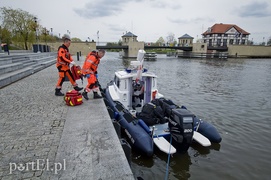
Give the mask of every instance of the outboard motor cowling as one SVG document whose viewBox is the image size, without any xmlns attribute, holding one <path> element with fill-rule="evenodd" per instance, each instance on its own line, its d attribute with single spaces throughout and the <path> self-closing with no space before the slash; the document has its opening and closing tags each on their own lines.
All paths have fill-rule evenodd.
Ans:
<svg viewBox="0 0 271 180">
<path fill-rule="evenodd" d="M 187 150 L 192 142 L 193 138 L 193 119 L 195 116 L 195 115 L 186 109 L 180 109 L 173 109 L 169 120 L 169 128 L 173 139 L 178 143 L 180 148 L 185 151 Z"/>
</svg>

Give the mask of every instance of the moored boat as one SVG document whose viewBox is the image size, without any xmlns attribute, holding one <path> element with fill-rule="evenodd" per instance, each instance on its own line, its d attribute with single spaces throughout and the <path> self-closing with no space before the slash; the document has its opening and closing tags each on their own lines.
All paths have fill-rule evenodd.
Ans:
<svg viewBox="0 0 271 180">
<path fill-rule="evenodd" d="M 144 59 L 148 61 L 153 61 L 157 59 L 157 54 L 154 52 L 147 52 L 146 54 L 145 52 Z"/>
<path fill-rule="evenodd" d="M 215 127 L 211 124 L 196 117 L 193 113 L 183 106 L 180 107 L 159 93 L 157 86 L 157 75 L 142 68 L 143 66 L 145 51 L 140 50 L 138 54 L 137 61 L 131 61 L 131 67 L 123 70 L 116 71 L 114 79 L 107 86 L 104 91 L 104 95 L 106 104 L 112 113 L 113 118 L 120 124 L 133 148 L 148 156 L 152 156 L 154 151 L 154 144 L 162 151 L 170 154 L 174 153 L 178 150 L 187 151 L 193 141 L 197 141 L 204 146 L 210 146 L 211 142 L 220 144 L 221 138 Z"/>
</svg>

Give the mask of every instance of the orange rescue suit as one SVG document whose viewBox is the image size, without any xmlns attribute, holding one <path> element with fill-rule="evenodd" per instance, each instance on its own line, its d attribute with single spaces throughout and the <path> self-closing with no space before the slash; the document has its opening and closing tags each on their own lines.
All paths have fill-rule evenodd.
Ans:
<svg viewBox="0 0 271 180">
<path fill-rule="evenodd" d="M 82 73 L 87 77 L 88 83 L 88 84 L 85 89 L 86 92 L 90 92 L 92 89 L 95 92 L 97 92 L 99 88 L 98 87 L 98 82 L 96 76 L 99 63 L 100 63 L 100 59 L 97 52 L 95 51 L 93 51 L 89 53 L 86 58 L 82 68 Z"/>
<path fill-rule="evenodd" d="M 64 44 L 58 48 L 58 52 L 56 66 L 59 72 L 59 78 L 57 83 L 56 88 L 61 88 L 63 83 L 65 80 L 65 76 L 67 76 L 69 80 L 74 87 L 78 85 L 77 84 L 74 79 L 70 70 L 69 65 L 73 60 L 71 56 L 67 47 Z"/>
</svg>

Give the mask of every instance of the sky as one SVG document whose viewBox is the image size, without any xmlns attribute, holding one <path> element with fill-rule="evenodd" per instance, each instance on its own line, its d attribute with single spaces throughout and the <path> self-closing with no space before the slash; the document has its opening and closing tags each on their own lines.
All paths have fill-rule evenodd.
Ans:
<svg viewBox="0 0 271 180">
<path fill-rule="evenodd" d="M 130 31 L 137 36 L 138 41 L 151 42 L 155 42 L 162 36 L 165 40 L 168 35 L 173 33 L 176 40 L 185 34 L 194 37 L 194 41 L 203 38 L 201 34 L 216 23 L 230 24 L 234 24 L 246 31 L 250 33 L 249 40 L 253 40 L 256 44 L 268 40 L 271 36 L 271 0 L 265 0 L 191 0 L 187 1 L 183 0 L 45 0 L 0 0 L 0 7 L 7 7 L 24 10 L 37 17 L 40 24 L 50 30 L 52 28 L 52 33 L 56 35 L 63 34 L 70 32 L 71 37 L 77 37 L 84 41 L 89 39 L 101 42 L 118 42 L 125 33 Z"/>
</svg>

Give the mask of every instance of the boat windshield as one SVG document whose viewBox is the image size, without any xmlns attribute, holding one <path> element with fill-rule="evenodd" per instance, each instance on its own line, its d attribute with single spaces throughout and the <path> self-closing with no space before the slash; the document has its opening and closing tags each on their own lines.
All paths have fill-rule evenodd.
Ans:
<svg viewBox="0 0 271 180">
<path fill-rule="evenodd" d="M 114 80 L 115 83 L 118 88 L 119 88 L 120 83 L 120 79 L 115 75 Z"/>
</svg>

